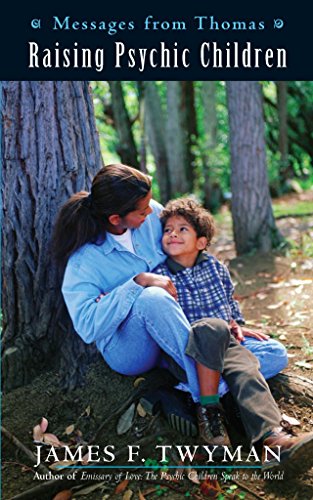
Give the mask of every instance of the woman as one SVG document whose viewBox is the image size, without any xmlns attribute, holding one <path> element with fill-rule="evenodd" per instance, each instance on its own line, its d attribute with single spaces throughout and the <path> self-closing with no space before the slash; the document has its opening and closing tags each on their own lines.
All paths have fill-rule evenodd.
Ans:
<svg viewBox="0 0 313 500">
<path fill-rule="evenodd" d="M 162 207 L 151 199 L 151 178 L 132 168 L 119 164 L 105 166 L 97 173 L 92 183 L 91 193 L 81 192 L 73 195 L 61 209 L 56 225 L 54 242 L 58 261 L 66 266 L 62 290 L 67 307 L 76 331 L 86 343 L 95 342 L 105 360 L 113 370 L 126 375 L 137 375 L 154 367 L 159 363 L 163 350 L 185 371 L 190 393 L 195 401 L 199 401 L 199 384 L 194 360 L 185 354 L 190 329 L 190 325 L 176 300 L 176 289 L 168 277 L 150 273 L 156 266 L 166 259 L 161 247 L 162 230 L 158 215 Z M 256 441 L 279 425 L 280 414 L 269 393 L 266 397 L 269 403 L 264 405 L 264 416 L 257 427 L 252 441 Z M 271 362 L 266 367 L 267 377 L 275 375 L 281 368 L 281 359 L 287 356 L 283 347 L 278 342 L 275 350 L 272 346 Z M 280 369 L 275 368 L 275 351 L 279 359 Z M 259 348 L 257 355 L 263 356 L 265 351 Z M 255 377 L 261 377 L 258 372 L 256 363 Z"/>
</svg>

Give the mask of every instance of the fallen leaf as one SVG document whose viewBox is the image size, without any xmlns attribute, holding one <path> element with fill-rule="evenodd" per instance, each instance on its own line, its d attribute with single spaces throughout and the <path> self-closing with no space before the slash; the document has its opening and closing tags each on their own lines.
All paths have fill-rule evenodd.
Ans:
<svg viewBox="0 0 313 500">
<path fill-rule="evenodd" d="M 301 368 L 312 369 L 313 367 L 313 365 L 305 361 L 299 361 L 294 363 L 296 364 L 294 365 L 301 367 Z"/>
<path fill-rule="evenodd" d="M 259 293 L 255 296 L 260 300 L 263 300 L 267 298 L 268 295 L 264 293 Z"/>
<path fill-rule="evenodd" d="M 87 465 L 89 462 L 89 453 L 85 454 L 82 458 L 82 462 L 81 460 L 82 465 Z"/>
<path fill-rule="evenodd" d="M 283 277 L 284 276 L 275 276 L 272 278 L 272 282 L 275 283 L 279 283 L 283 281 L 285 281 Z"/>
<path fill-rule="evenodd" d="M 198 484 L 200 484 L 200 480 L 199 480 L 197 471 L 194 469 L 187 467 L 185 469 L 188 478 L 192 483 L 200 485 Z"/>
<path fill-rule="evenodd" d="M 42 442 L 43 440 L 43 435 L 48 426 L 48 420 L 43 417 L 42 416 L 41 422 L 34 427 L 33 430 L 33 440 L 35 441 Z"/>
<path fill-rule="evenodd" d="M 48 444 L 55 447 L 62 447 L 63 445 L 55 435 L 50 433 L 47 433 L 43 434 L 43 442 L 46 444 Z"/>
<path fill-rule="evenodd" d="M 148 489 L 143 491 L 142 494 L 144 496 L 148 495 L 157 491 L 157 488 L 153 487 L 149 488 Z"/>
<path fill-rule="evenodd" d="M 137 377 L 139 378 L 136 378 L 133 384 L 133 385 L 136 389 L 141 383 L 145 381 L 145 378 L 141 377 Z"/>
<path fill-rule="evenodd" d="M 64 490 L 58 493 L 58 494 L 54 496 L 52 500 L 68 500 L 72 499 L 73 494 L 71 490 Z"/>
<path fill-rule="evenodd" d="M 135 403 L 132 403 L 130 407 L 124 412 L 119 419 L 117 426 L 117 435 L 121 435 L 127 432 L 130 428 L 132 424 L 135 412 Z"/>
<path fill-rule="evenodd" d="M 126 489 L 129 483 L 129 480 L 124 479 L 121 483 L 119 483 L 115 489 L 115 494 L 123 493 Z"/>
<path fill-rule="evenodd" d="M 48 427 L 48 420 L 44 417 L 43 416 L 40 424 L 40 425 L 42 432 L 45 433 Z"/>
<path fill-rule="evenodd" d="M 213 480 L 205 479 L 201 484 L 200 489 L 202 494 L 206 496 L 214 497 L 214 498 L 222 491 L 220 486 L 217 480 Z"/>
<path fill-rule="evenodd" d="M 282 341 L 286 341 L 287 339 L 286 335 L 284 334 L 280 334 L 282 335 L 279 335 L 278 339 Z"/>
<path fill-rule="evenodd" d="M 140 488 L 138 491 L 138 496 L 139 500 L 146 500 L 145 496 L 141 493 Z"/>
<path fill-rule="evenodd" d="M 297 279 L 291 279 L 289 283 L 290 283 L 291 286 L 307 285 L 312 283 L 313 281 L 312 279 L 301 279 L 303 280 Z"/>
<path fill-rule="evenodd" d="M 287 304 L 288 302 L 285 300 L 283 300 L 275 304 L 271 304 L 267 306 L 267 310 L 268 309 L 274 310 L 280 308 L 282 306 Z"/>
<path fill-rule="evenodd" d="M 75 425 L 73 424 L 69 426 L 65 429 L 65 434 L 68 435 L 69 435 L 74 431 L 75 427 Z"/>
<path fill-rule="evenodd" d="M 137 412 L 139 416 L 144 418 L 147 414 L 146 410 L 143 407 L 140 403 L 138 403 L 137 408 Z"/>
<path fill-rule="evenodd" d="M 43 437 L 43 433 L 40 424 L 37 424 L 33 429 L 33 440 L 36 442 L 42 442 Z"/>
<path fill-rule="evenodd" d="M 128 491 L 127 489 L 123 495 L 123 500 L 130 500 L 133 495 L 133 491 L 130 489 L 128 489 Z"/>
<path fill-rule="evenodd" d="M 296 418 L 288 416 L 289 415 L 283 414 L 282 415 L 282 420 L 287 422 L 292 426 L 299 426 L 301 425 L 299 421 Z"/>
</svg>

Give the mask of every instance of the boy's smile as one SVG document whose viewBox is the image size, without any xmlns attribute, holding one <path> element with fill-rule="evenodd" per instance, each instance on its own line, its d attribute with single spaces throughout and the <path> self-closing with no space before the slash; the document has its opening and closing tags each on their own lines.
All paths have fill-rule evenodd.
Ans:
<svg viewBox="0 0 313 500">
<path fill-rule="evenodd" d="M 164 228 L 162 242 L 163 248 L 166 254 L 170 256 L 173 260 L 179 263 L 185 267 L 192 267 L 194 264 L 200 251 L 205 249 L 207 245 L 207 239 L 204 237 L 198 237 L 195 228 L 182 216 L 172 216 L 166 221 Z"/>
</svg>

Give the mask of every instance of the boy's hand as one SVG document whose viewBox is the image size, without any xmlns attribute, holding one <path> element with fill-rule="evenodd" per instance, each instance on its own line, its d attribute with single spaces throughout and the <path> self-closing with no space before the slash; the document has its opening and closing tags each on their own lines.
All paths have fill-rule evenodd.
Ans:
<svg viewBox="0 0 313 500">
<path fill-rule="evenodd" d="M 262 341 L 271 339 L 269 338 L 271 337 L 259 331 L 251 330 L 247 328 L 242 328 L 242 332 L 245 338 L 246 337 L 251 337 Z"/>
<path fill-rule="evenodd" d="M 249 328 L 241 327 L 241 326 L 237 324 L 235 320 L 231 320 L 230 324 L 230 328 L 232 333 L 239 342 L 243 341 L 245 337 L 251 337 L 261 341 L 267 340 L 271 337 L 259 331 L 250 330 Z"/>
<path fill-rule="evenodd" d="M 138 275 L 133 280 L 138 284 L 144 287 L 156 286 L 165 289 L 176 301 L 178 298 L 177 290 L 175 286 L 169 277 L 152 273 L 143 272 Z"/>
<path fill-rule="evenodd" d="M 242 342 L 244 339 L 243 331 L 240 325 L 236 323 L 236 321 L 232 319 L 230 323 L 230 328 L 231 332 L 233 335 L 238 341 L 238 342 Z"/>
</svg>

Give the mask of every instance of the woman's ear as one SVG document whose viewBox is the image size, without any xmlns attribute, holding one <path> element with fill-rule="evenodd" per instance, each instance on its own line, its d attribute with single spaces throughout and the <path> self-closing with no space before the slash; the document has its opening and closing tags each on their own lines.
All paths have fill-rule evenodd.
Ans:
<svg viewBox="0 0 313 500">
<path fill-rule="evenodd" d="M 197 239 L 197 250 L 202 251 L 200 250 L 204 250 L 207 247 L 208 241 L 206 237 L 202 236 Z"/>
<path fill-rule="evenodd" d="M 117 226 L 121 223 L 121 219 L 120 215 L 114 214 L 112 216 L 111 214 L 108 218 L 109 223 L 113 226 Z"/>
</svg>

